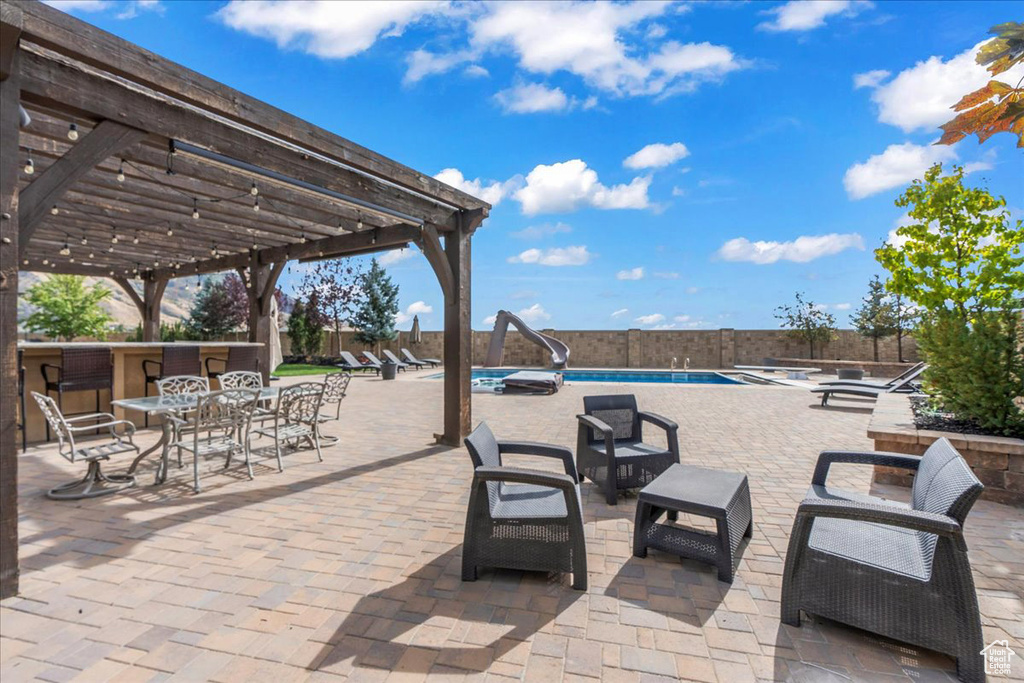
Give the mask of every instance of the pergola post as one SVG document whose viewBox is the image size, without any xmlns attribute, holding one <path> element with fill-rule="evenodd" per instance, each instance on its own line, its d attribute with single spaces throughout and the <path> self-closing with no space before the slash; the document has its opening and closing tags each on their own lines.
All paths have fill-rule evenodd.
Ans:
<svg viewBox="0 0 1024 683">
<path fill-rule="evenodd" d="M 259 365 L 265 387 L 269 384 L 270 374 L 270 349 L 272 329 L 270 317 L 271 304 L 279 278 L 286 264 L 284 260 L 271 264 L 260 264 L 257 255 L 254 251 L 250 258 L 247 279 L 244 269 L 239 269 L 239 273 L 246 286 L 249 302 L 248 342 L 262 344 L 258 351 Z"/>
<path fill-rule="evenodd" d="M 20 76 L 17 46 L 21 27 L 21 11 L 5 2 L 0 8 L 0 37 L 3 43 L 0 55 L 0 147 L 0 296 L 0 410 L 0 599 L 16 596 L 19 586 L 17 481 L 18 477 L 16 412 L 18 379 L 17 362 L 17 309 L 19 257 L 18 248 L 19 232 L 18 207 L 19 127 Z"/>
<path fill-rule="evenodd" d="M 462 439 L 471 431 L 471 381 L 472 359 L 471 298 L 471 236 L 485 216 L 479 211 L 461 211 L 458 215 L 459 230 L 446 234 L 444 252 L 451 277 L 451 286 L 445 290 L 444 323 L 444 432 L 440 442 L 450 446 L 459 446 Z M 444 279 L 439 275 L 443 287 Z"/>
<path fill-rule="evenodd" d="M 161 309 L 162 299 L 168 280 L 163 279 L 159 280 L 145 280 L 144 287 L 142 324 L 143 342 L 161 342 L 160 326 L 161 322 Z"/>
</svg>

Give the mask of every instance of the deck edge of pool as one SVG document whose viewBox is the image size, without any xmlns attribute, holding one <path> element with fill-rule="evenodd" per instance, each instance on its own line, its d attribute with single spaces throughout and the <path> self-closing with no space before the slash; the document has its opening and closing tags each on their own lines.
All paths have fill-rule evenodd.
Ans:
<svg viewBox="0 0 1024 683">
<path fill-rule="evenodd" d="M 583 368 L 577 368 L 559 371 L 546 369 L 513 367 L 481 368 L 477 367 L 472 370 L 471 379 L 499 379 L 515 372 L 526 370 L 558 372 L 562 374 L 565 382 L 663 384 L 683 385 L 688 384 L 711 384 L 748 386 L 749 383 L 716 370 L 674 370 Z M 440 379 L 444 377 L 444 372 L 427 375 L 423 379 Z"/>
</svg>

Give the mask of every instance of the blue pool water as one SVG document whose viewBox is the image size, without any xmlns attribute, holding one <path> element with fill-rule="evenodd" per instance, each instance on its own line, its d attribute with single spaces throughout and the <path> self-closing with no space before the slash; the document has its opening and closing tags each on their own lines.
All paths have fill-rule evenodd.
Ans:
<svg viewBox="0 0 1024 683">
<path fill-rule="evenodd" d="M 700 384 L 741 385 L 745 383 L 715 372 L 682 372 L 607 370 L 565 370 L 560 372 L 566 382 L 648 383 Z M 473 369 L 472 379 L 481 379 L 486 378 L 499 379 L 518 371 L 520 369 Z M 429 379 L 439 379 L 444 377 L 443 373 L 428 376 Z"/>
</svg>

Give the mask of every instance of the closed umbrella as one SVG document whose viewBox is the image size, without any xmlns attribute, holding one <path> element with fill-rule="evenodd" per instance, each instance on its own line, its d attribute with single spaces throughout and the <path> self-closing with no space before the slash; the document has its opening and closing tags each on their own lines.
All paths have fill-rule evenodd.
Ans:
<svg viewBox="0 0 1024 683">
<path fill-rule="evenodd" d="M 411 332 L 410 335 L 412 343 L 421 343 L 422 339 L 420 324 L 418 319 L 418 315 L 414 315 Z"/>
<path fill-rule="evenodd" d="M 277 367 L 283 363 L 283 359 L 278 317 L 279 313 L 276 297 L 272 297 L 270 311 L 270 350 L 269 357 L 270 367 L 269 371 L 273 372 Z"/>
</svg>

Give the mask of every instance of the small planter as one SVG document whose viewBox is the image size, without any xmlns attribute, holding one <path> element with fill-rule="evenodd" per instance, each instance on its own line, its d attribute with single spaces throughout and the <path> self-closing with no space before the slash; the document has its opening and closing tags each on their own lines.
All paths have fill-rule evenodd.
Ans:
<svg viewBox="0 0 1024 683">
<path fill-rule="evenodd" d="M 860 368 L 839 368 L 837 372 L 839 380 L 862 380 L 865 373 L 864 369 Z"/>
<path fill-rule="evenodd" d="M 381 363 L 381 376 L 383 380 L 395 380 L 396 378 L 398 366 L 394 363 L 388 362 Z"/>
</svg>

